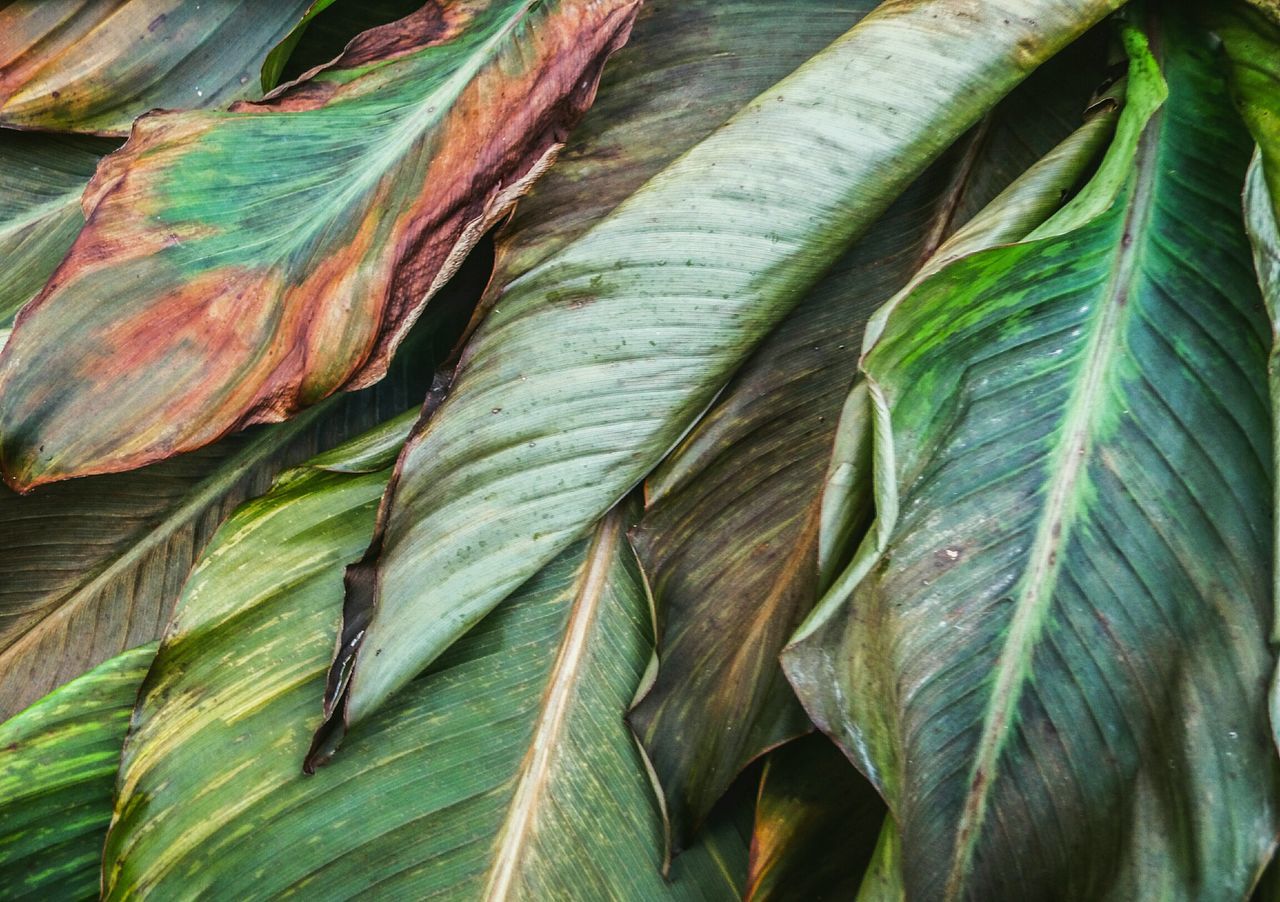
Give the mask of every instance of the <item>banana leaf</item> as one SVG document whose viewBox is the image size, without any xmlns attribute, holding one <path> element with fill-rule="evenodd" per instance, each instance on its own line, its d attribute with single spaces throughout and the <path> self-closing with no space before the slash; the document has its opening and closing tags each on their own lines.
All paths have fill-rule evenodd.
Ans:
<svg viewBox="0 0 1280 902">
<path fill-rule="evenodd" d="M 249 424 L 282 420 L 339 391 L 366 387 L 384 376 L 392 353 L 431 296 L 544 168 L 591 100 L 603 61 L 625 40 L 638 0 L 484 0 L 465 4 L 429 3 L 410 17 L 361 34 L 333 64 L 258 103 L 239 103 L 229 112 L 158 112 L 139 119 L 126 146 L 102 162 L 82 199 L 88 222 L 45 288 L 24 308 L 0 357 L 0 467 L 7 482 L 19 490 L 70 477 L 132 469 L 204 445 Z"/>
<path fill-rule="evenodd" d="M 78 201 L 101 156 L 119 146 L 110 140 L 6 131 L 0 131 L 0 259 L 5 260 L 5 277 L 0 284 L 0 349 L 5 342 L 17 311 L 39 291 L 84 224 Z"/>
<path fill-rule="evenodd" d="M 0 127 L 126 136 L 135 117 L 154 108 L 179 109 L 221 106 L 259 94 L 259 70 L 269 52 L 298 25 L 311 0 L 283 0 L 264 5 L 250 0 L 215 0 L 199 4 L 177 0 L 125 0 L 106 4 L 97 0 L 6 0 L 0 7 Z"/>
<path fill-rule="evenodd" d="M 1100 42 L 1089 41 L 1043 68 L 913 185 L 758 348 L 695 427 L 646 482 L 646 515 L 632 535 L 657 602 L 660 623 L 657 680 L 629 716 L 664 788 L 677 851 L 741 768 L 766 750 L 811 729 L 777 663 L 782 646 L 816 601 L 822 578 L 820 495 L 845 395 L 855 375 L 863 328 L 872 312 L 901 286 L 959 225 L 1062 139 L 1064 145 L 1035 168 L 1040 179 L 1019 189 L 1019 203 L 992 229 L 991 242 L 1017 240 L 1059 206 L 1102 152 L 1114 122 L 1114 105 L 1104 102 L 1071 139 L 1104 69 Z M 868 504 L 852 503 L 849 530 L 865 529 Z M 868 483 L 859 483 L 851 493 L 869 499 Z"/>
<path fill-rule="evenodd" d="M 704 843 L 681 858 L 668 882 L 661 876 L 662 822 L 643 763 L 621 718 L 651 654 L 651 612 L 626 538 L 627 508 L 621 508 L 534 578 L 378 716 L 350 736 L 353 753 L 313 777 L 298 771 L 323 689 L 343 587 L 343 569 L 368 543 L 377 507 L 400 444 L 415 420 L 410 413 L 281 477 L 270 493 L 244 506 L 222 527 L 193 574 L 141 692 L 134 728 L 125 746 L 116 810 L 105 852 L 104 898 L 186 898 L 208 892 L 235 899 L 269 899 L 291 892 L 319 900 L 362 896 L 424 898 L 738 899 L 746 865 L 745 840 L 731 815 L 713 825 Z"/>
<path fill-rule="evenodd" d="M 1272 468 L 1266 373 L 1269 332 L 1236 202 L 1252 145 L 1225 92 L 1211 37 L 1165 7 L 1148 18 L 1151 52 L 1138 29 L 1124 33 L 1133 61 L 1116 140 L 1090 186 L 1024 242 L 970 254 L 927 278 L 896 304 L 862 363 L 875 413 L 878 524 L 783 657 L 788 675 L 809 712 L 880 789 L 894 818 L 867 898 L 893 898 L 895 882 L 909 898 L 1242 898 L 1254 884 L 1276 841 L 1278 768 L 1266 719 L 1266 689 L 1274 663 L 1267 641 L 1271 604 Z"/>
<path fill-rule="evenodd" d="M 155 644 L 135 648 L 113 658 L 0 725 L 0 897 L 9 900 L 90 900 L 98 897 L 102 845 L 111 819 L 113 789 L 122 745 L 139 686 L 155 654 Z"/>
<path fill-rule="evenodd" d="M 432 386 L 432 373 L 448 355 L 488 276 L 492 260 L 487 241 L 463 266 L 403 344 L 386 378 L 371 388 L 329 399 L 286 423 L 263 426 L 200 451 L 129 473 L 79 479 L 19 497 L 0 488 L 0 531 L 7 539 L 0 547 L 0 717 L 11 715 L 62 683 L 124 649 L 159 638 L 188 573 L 219 525 L 241 502 L 266 490 L 277 474 L 316 453 L 331 448 L 382 421 L 421 404 Z"/>
<path fill-rule="evenodd" d="M 1023 78 L 1118 5 L 1118 1 L 986 3 L 961 19 L 947 0 L 883 5 L 657 175 L 590 230 L 504 289 L 465 351 L 450 396 L 406 446 L 376 539 L 355 577 L 345 606 L 343 634 L 325 698 L 326 731 L 368 716 L 520 584 L 567 547 L 644 477 L 704 411 L 738 365 L 850 244 L 930 162 Z"/>
</svg>

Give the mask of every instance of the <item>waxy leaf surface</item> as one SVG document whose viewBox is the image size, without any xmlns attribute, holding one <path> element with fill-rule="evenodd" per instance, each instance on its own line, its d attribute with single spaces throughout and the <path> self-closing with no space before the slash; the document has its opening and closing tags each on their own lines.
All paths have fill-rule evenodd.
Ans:
<svg viewBox="0 0 1280 902">
<path fill-rule="evenodd" d="M 101 851 L 111 817 L 113 792 L 122 745 L 140 684 L 154 656 L 154 644 L 124 652 L 48 696 L 0 726 L 0 896 L 7 900 L 93 900 L 98 898 Z"/>
<path fill-rule="evenodd" d="M 349 737 L 351 754 L 310 778 L 297 767 L 314 725 L 343 591 L 343 566 L 364 550 L 397 449 L 415 420 L 411 413 L 282 477 L 271 493 L 246 505 L 224 525 L 191 578 L 140 698 L 136 724 L 125 749 L 117 811 L 106 847 L 106 898 L 186 898 L 204 891 L 235 899 L 267 899 L 291 892 L 313 899 L 348 899 L 366 894 L 392 898 L 727 900 L 740 898 L 746 844 L 732 819 L 717 823 L 704 844 L 681 858 L 668 884 L 661 875 L 662 824 L 647 774 L 622 718 L 651 653 L 651 616 L 620 511 L 542 571 L 382 713 Z"/>
<path fill-rule="evenodd" d="M 1100 42 L 1090 42 L 1078 52 L 1067 53 L 1038 72 L 913 185 L 807 296 L 740 369 L 707 414 L 646 482 L 647 513 L 632 535 L 657 602 L 660 630 L 658 680 L 629 716 L 667 794 L 674 843 L 677 849 L 740 770 L 766 750 L 811 728 L 776 660 L 783 646 L 818 597 L 822 577 L 820 564 L 821 498 L 840 410 L 855 373 L 864 325 L 872 312 L 902 286 L 955 228 L 1079 124 L 1104 68 Z M 1106 109 L 1039 169 L 1049 170 L 1019 197 L 1018 214 L 1002 215 L 990 238 L 994 242 L 1018 240 L 1057 208 L 1105 146 L 1113 115 Z M 870 481 L 850 488 L 869 501 Z M 852 528 L 866 527 L 866 503 Z"/>
<path fill-rule="evenodd" d="M 1134 60 L 1116 141 L 1091 185 L 1025 242 L 963 257 L 924 281 L 896 306 L 863 363 L 876 412 L 878 522 L 856 558 L 783 656 L 789 676 L 816 722 L 839 742 L 886 798 L 898 831 L 881 849 L 909 898 L 1240 899 L 1252 885 L 1275 845 L 1280 774 L 1266 719 L 1266 691 L 1274 660 L 1267 643 L 1271 603 L 1272 465 L 1266 374 L 1268 324 L 1252 273 L 1237 199 L 1251 150 L 1247 132 L 1228 103 L 1210 35 L 1172 18 L 1152 23 L 1152 45 L 1165 79 L 1137 31 L 1125 32 Z"/>
<path fill-rule="evenodd" d="M 591 100 L 604 59 L 625 40 L 638 0 L 473 0 L 463 3 L 429 3 L 413 16 L 359 35 L 333 65 L 258 104 L 240 104 L 230 112 L 156 113 L 139 120 L 127 145 L 102 163 L 83 198 L 88 223 L 44 290 L 24 310 L 0 358 L 0 465 L 8 482 L 21 490 L 63 478 L 128 469 L 204 445 L 249 423 L 281 420 L 340 390 L 365 387 L 383 376 L 394 348 L 432 295 L 542 168 Z"/>
<path fill-rule="evenodd" d="M 1118 1 L 987 3 L 971 18 L 959 18 L 946 0 L 884 5 L 644 185 L 589 231 L 507 287 L 469 344 L 450 397 L 407 446 L 379 535 L 365 564 L 378 572 L 347 597 L 343 636 L 326 699 L 326 714 L 354 723 L 367 716 L 533 573 L 566 547 L 638 482 L 688 429 L 752 349 L 852 242 L 933 159 L 1031 71 L 1118 5 Z"/>
</svg>

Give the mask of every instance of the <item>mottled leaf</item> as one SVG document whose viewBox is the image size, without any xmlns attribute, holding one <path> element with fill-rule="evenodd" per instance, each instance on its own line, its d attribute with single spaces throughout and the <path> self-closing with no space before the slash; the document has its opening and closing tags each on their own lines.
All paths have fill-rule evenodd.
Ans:
<svg viewBox="0 0 1280 902">
<path fill-rule="evenodd" d="M 326 697 L 326 715 L 362 720 L 628 492 L 684 433 L 751 350 L 849 245 L 930 162 L 1033 69 L 1118 5 L 1118 1 L 986 3 L 961 20 L 946 0 L 885 5 L 756 100 L 637 191 L 600 223 L 506 288 L 470 343 L 448 400 L 407 445 L 377 541 L 362 568 L 376 568 L 376 580 L 361 575 L 346 603 L 343 638 Z"/>
<path fill-rule="evenodd" d="M 83 199 L 89 222 L 44 290 L 24 309 L 0 358 L 0 462 L 7 482 L 21 489 L 69 477 L 129 469 L 202 446 L 250 423 L 284 419 L 338 391 L 365 387 L 383 376 L 391 354 L 426 302 L 542 168 L 591 99 L 603 61 L 625 38 L 638 0 L 472 0 L 464 3 L 429 3 L 410 18 L 361 34 L 332 66 L 258 104 L 240 104 L 231 112 L 156 113 L 139 119 L 127 146 L 102 162 Z"/>
<path fill-rule="evenodd" d="M 656 600 L 661 627 L 657 681 L 630 716 L 665 791 L 677 850 L 736 774 L 762 752 L 812 728 L 778 666 L 778 652 L 817 598 L 819 579 L 820 498 L 841 407 L 856 370 L 861 333 L 869 315 L 906 282 L 969 210 L 984 202 L 1077 126 L 1104 69 L 1099 43 L 1091 42 L 1080 52 L 1067 54 L 1037 74 L 909 190 L 763 343 L 696 426 L 646 483 L 647 513 L 633 536 Z M 1058 206 L 1106 144 L 1114 113 L 1107 107 L 1041 166 L 1038 179 L 1024 188 L 989 235 L 992 243 L 1020 239 Z M 864 506 L 851 529 L 867 525 Z M 854 489 L 869 497 L 868 484 Z"/>
<path fill-rule="evenodd" d="M 139 686 L 155 653 L 154 644 L 120 654 L 0 725 L 0 897 L 9 900 L 90 900 L 98 898 L 101 850 L 111 816 L 112 794 L 122 745 Z"/>
<path fill-rule="evenodd" d="M 279 471 L 421 402 L 431 385 L 433 370 L 449 352 L 491 269 L 487 241 L 467 262 L 405 342 L 386 379 L 371 388 L 323 402 L 293 420 L 229 438 L 205 450 L 133 472 L 71 481 L 22 497 L 0 490 L 0 633 L 0 716 L 10 715 L 67 680 L 124 649 L 158 638 L 192 564 L 224 518 L 244 499 L 263 492 Z"/>
<path fill-rule="evenodd" d="M 1275 843 L 1280 771 L 1266 722 L 1266 689 L 1274 661 L 1266 642 L 1271 603 L 1272 466 L 1266 385 L 1267 323 L 1250 267 L 1237 199 L 1250 150 L 1247 134 L 1228 102 L 1209 38 L 1166 12 L 1151 34 L 1168 85 L 1137 31 L 1125 32 L 1134 59 L 1117 138 L 1090 186 L 1026 241 L 965 256 L 924 281 L 896 306 L 862 364 L 876 409 L 876 453 L 887 475 L 877 486 L 878 523 L 850 567 L 804 626 L 783 661 L 809 712 L 881 790 L 898 828 L 893 856 L 908 899 L 1240 899 L 1250 889 Z"/>
<path fill-rule="evenodd" d="M 885 817 L 885 805 L 871 785 L 824 736 L 814 735 L 795 740 L 768 754 L 761 779 L 752 842 L 748 892 L 745 897 L 750 902 L 781 900 L 844 900 L 854 898 L 878 840 Z"/>
<path fill-rule="evenodd" d="M 313 899 L 385 898 L 737 899 L 745 866 L 745 844 L 732 819 L 717 824 L 705 844 L 684 857 L 668 885 L 660 874 L 662 824 L 643 763 L 621 719 L 651 652 L 651 619 L 620 511 L 540 573 L 384 711 L 350 736 L 351 754 L 312 778 L 298 771 L 322 693 L 346 564 L 365 548 L 399 443 L 413 423 L 412 414 L 281 478 L 271 493 L 245 506 L 224 525 L 191 578 L 141 694 L 135 727 L 125 748 L 117 812 L 106 847 L 105 897 L 268 899 L 292 892 Z"/>
<path fill-rule="evenodd" d="M 4 344 L 17 311 L 39 291 L 73 242 L 84 221 L 78 201 L 101 156 L 118 145 L 108 140 L 28 133 L 0 130 L 0 258 L 5 262 L 4 277 L 0 281 L 0 348 Z"/>
<path fill-rule="evenodd" d="M 281 0 L 265 4 L 248 0 L 115 0 L 10 0 L 0 3 L 0 127 L 126 136 L 135 117 L 153 108 L 180 109 L 223 106 L 259 93 L 259 70 L 270 51 L 299 23 L 311 0 Z"/>
</svg>

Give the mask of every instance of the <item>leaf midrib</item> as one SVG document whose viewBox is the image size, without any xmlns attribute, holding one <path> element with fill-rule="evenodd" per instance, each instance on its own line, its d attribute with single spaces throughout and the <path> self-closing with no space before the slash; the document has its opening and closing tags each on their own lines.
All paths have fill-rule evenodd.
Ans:
<svg viewBox="0 0 1280 902">
<path fill-rule="evenodd" d="M 590 546 L 578 583 L 564 638 L 550 674 L 537 723 L 530 738 L 528 751 L 520 766 L 518 781 L 506 819 L 501 828 L 484 895 L 485 900 L 504 900 L 509 897 L 523 855 L 534 829 L 538 806 L 546 790 L 573 699 L 580 681 L 583 663 L 589 652 L 589 639 L 606 591 L 609 573 L 616 558 L 621 529 L 621 512 L 615 509 L 602 522 Z"/>
<path fill-rule="evenodd" d="M 1030 665 L 1049 614 L 1065 548 L 1081 509 L 1082 481 L 1100 426 L 1108 375 L 1119 353 L 1128 300 L 1140 275 L 1142 239 L 1154 209 L 1153 199 L 1162 113 L 1156 110 L 1142 134 L 1134 161 L 1136 176 L 1128 195 L 1124 219 L 1109 281 L 1088 340 L 1081 377 L 1068 402 L 1051 465 L 1052 476 L 1015 603 L 1013 616 L 996 664 L 991 693 L 960 819 L 945 894 L 946 899 L 961 899 L 967 874 L 976 850 L 1002 751 L 1016 726 L 1016 709 L 1029 677 Z"/>
</svg>

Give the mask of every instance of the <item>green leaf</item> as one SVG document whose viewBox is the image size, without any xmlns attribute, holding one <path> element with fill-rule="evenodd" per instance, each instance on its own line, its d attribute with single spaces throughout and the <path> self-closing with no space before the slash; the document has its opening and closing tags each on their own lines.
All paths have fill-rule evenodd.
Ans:
<svg viewBox="0 0 1280 902">
<path fill-rule="evenodd" d="M 274 85 L 279 81 L 289 81 L 300 77 L 317 66 L 325 65 L 339 56 L 358 33 L 387 24 L 410 15 L 423 5 L 422 0 L 344 0 L 335 4 L 332 0 L 315 0 L 303 21 L 288 38 L 269 55 L 263 71 L 264 84 Z"/>
<path fill-rule="evenodd" d="M 885 805 L 873 788 L 825 737 L 814 735 L 795 740 L 768 754 L 761 779 L 752 843 L 749 889 L 745 897 L 750 902 L 774 900 L 831 900 L 854 898 L 878 840 L 885 817 Z"/>
<path fill-rule="evenodd" d="M 808 711 L 879 787 L 899 829 L 901 879 L 908 898 L 1243 898 L 1276 842 L 1279 768 L 1266 723 L 1266 688 L 1274 661 L 1266 641 L 1271 605 L 1272 470 L 1265 367 L 1269 338 L 1236 202 L 1249 156 L 1248 137 L 1224 96 L 1209 37 L 1168 15 L 1153 37 L 1170 93 L 1137 31 L 1125 33 L 1133 57 L 1127 102 L 1112 149 L 1091 185 L 1025 242 L 969 255 L 927 279 L 898 304 L 863 363 L 876 411 L 876 453 L 890 478 L 877 485 L 878 527 L 798 635 L 783 662 Z"/>
<path fill-rule="evenodd" d="M 192 565 L 221 522 L 240 502 L 265 490 L 278 472 L 379 422 L 422 403 L 436 366 L 447 356 L 490 272 L 491 256 L 477 250 L 441 294 L 404 343 L 386 379 L 368 389 L 330 399 L 290 421 L 229 438 L 209 448 L 135 472 L 76 480 L 21 497 L 0 489 L 0 585 L 0 717 L 15 712 L 67 680 L 124 649 L 159 637 Z"/>
<path fill-rule="evenodd" d="M 633 538 L 656 599 L 660 625 L 657 681 L 629 716 L 665 791 L 677 850 L 738 772 L 764 751 L 811 729 L 777 662 L 783 645 L 818 597 L 820 570 L 821 494 L 841 407 L 857 369 L 857 351 L 868 316 L 907 281 L 965 216 L 1077 127 L 1103 69 L 1099 42 L 1090 41 L 1038 72 L 911 188 L 766 340 L 736 374 L 706 415 L 646 482 L 647 511 Z M 986 232 L 991 243 L 1020 239 L 1057 207 L 1102 152 L 1114 123 L 1114 105 L 1104 104 L 1086 126 L 1034 170 Z M 850 514 L 850 529 L 865 528 L 869 503 Z M 867 483 L 858 483 L 853 494 L 870 495 Z"/>
<path fill-rule="evenodd" d="M 326 699 L 326 714 L 354 723 L 366 717 L 528 577 L 563 550 L 646 474 L 704 411 L 736 367 L 845 249 L 934 158 L 1027 74 L 1116 6 L 1119 1 L 986 3 L 963 19 L 949 15 L 951 2 L 933 0 L 883 6 L 656 176 L 589 231 L 507 287 L 469 345 L 450 396 L 408 445 L 369 566 L 378 574 L 348 600 L 343 639 Z"/>
<path fill-rule="evenodd" d="M 204 445 L 248 424 L 282 420 L 338 391 L 365 387 L 383 377 L 392 352 L 431 296 L 544 167 L 591 99 L 603 61 L 626 37 L 638 0 L 483 0 L 466 4 L 428 4 L 413 16 L 358 36 L 334 65 L 258 104 L 239 104 L 230 112 L 155 113 L 138 120 L 128 145 L 102 162 L 83 199 L 88 221 L 54 278 L 23 311 L 0 358 L 0 465 L 9 484 L 20 489 L 71 477 L 130 469 Z"/>
<path fill-rule="evenodd" d="M 221 898 L 266 899 L 291 891 L 316 899 L 380 896 L 623 899 L 737 899 L 746 849 L 732 819 L 716 825 L 705 845 L 683 857 L 669 885 L 660 874 L 662 824 L 641 759 L 621 719 L 651 652 L 651 614 L 626 540 L 624 509 L 611 514 L 588 540 L 565 552 L 350 739 L 352 753 L 312 778 L 298 772 L 323 688 L 346 564 L 364 550 L 400 442 L 414 421 L 411 414 L 282 478 L 269 494 L 244 506 L 223 526 L 192 576 L 142 692 L 123 762 L 117 811 L 105 852 L 105 897 L 164 899 L 211 893 Z"/>
<path fill-rule="evenodd" d="M 7 900 L 89 900 L 98 898 L 101 851 L 111 817 L 112 795 L 122 745 L 139 686 L 155 653 L 154 644 L 120 654 L 0 725 L 0 896 Z"/>
<path fill-rule="evenodd" d="M 4 130 L 0 132 L 0 259 L 5 260 L 5 277 L 0 283 L 0 348 L 4 344 L 16 312 L 39 291 L 71 245 L 84 222 L 78 201 L 101 156 L 118 146 L 113 141 L 19 132 Z"/>
<path fill-rule="evenodd" d="M 0 52 L 0 127 L 126 136 L 135 117 L 153 108 L 182 109 L 223 106 L 258 93 L 258 69 L 267 54 L 300 22 L 310 0 L 284 0 L 265 4 L 248 0 L 194 3 L 183 0 L 125 0 L 111 4 L 90 0 L 14 0 L 0 5 L 0 33 L 6 37 Z"/>
<path fill-rule="evenodd" d="M 1261 149 L 1266 180 L 1272 196 L 1275 210 L 1280 216 L 1280 20 L 1272 21 L 1260 13 L 1238 2 L 1226 2 L 1208 7 L 1205 14 L 1208 22 L 1222 39 L 1229 64 L 1232 89 L 1245 121 Z"/>
</svg>

